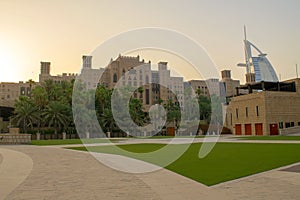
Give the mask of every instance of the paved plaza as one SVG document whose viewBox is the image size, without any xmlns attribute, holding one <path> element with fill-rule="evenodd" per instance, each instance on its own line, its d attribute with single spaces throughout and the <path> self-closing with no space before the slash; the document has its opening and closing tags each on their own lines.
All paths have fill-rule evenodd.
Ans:
<svg viewBox="0 0 300 200">
<path fill-rule="evenodd" d="M 121 172 L 110 168 L 102 164 L 87 152 L 64 149 L 60 147 L 20 145 L 20 146 L 8 146 L 0 146 L 0 199 L 28 199 L 32 200 L 49 199 L 103 199 L 107 200 L 122 199 L 130 200 L 151 199 L 155 200 L 198 199 L 276 199 L 299 199 L 300 195 L 300 172 L 299 174 L 300 163 L 278 169 L 223 183 L 210 187 L 164 169 L 144 174 L 134 174 Z M 127 143 L 134 143 L 132 140 Z"/>
</svg>

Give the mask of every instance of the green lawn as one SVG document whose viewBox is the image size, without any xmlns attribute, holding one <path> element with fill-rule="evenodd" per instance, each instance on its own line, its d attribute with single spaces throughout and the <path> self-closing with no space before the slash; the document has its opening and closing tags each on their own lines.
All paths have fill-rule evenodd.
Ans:
<svg viewBox="0 0 300 200">
<path fill-rule="evenodd" d="M 108 139 L 69 139 L 63 140 L 59 139 L 57 140 L 32 140 L 31 143 L 33 145 L 45 146 L 46 145 L 60 145 L 77 144 L 87 144 L 102 143 L 113 142 L 117 142 L 121 140 L 122 139 L 113 139 L 109 141 Z"/>
<path fill-rule="evenodd" d="M 239 137 L 239 139 L 244 140 L 300 140 L 300 136 L 249 136 L 249 137 L 247 136 L 245 137 Z"/>
<path fill-rule="evenodd" d="M 63 140 L 59 139 L 55 140 L 32 140 L 31 143 L 33 145 L 45 146 L 48 145 L 61 145 L 76 144 L 80 144 L 84 143 L 85 144 L 102 143 L 113 142 L 113 143 L 128 139 L 129 138 L 119 138 L 115 139 L 111 138 L 110 140 L 106 139 L 69 139 Z M 166 139 L 173 138 L 173 136 L 155 136 L 151 137 L 137 137 L 137 139 Z M 177 136 L 177 138 L 187 138 L 191 136 L 189 136 Z M 204 136 L 195 136 L 198 138 L 202 138 L 206 136 Z"/>
<path fill-rule="evenodd" d="M 199 142 L 191 145 L 189 149 L 178 160 L 166 167 L 168 169 L 182 175 L 209 186 L 261 172 L 298 162 L 300 162 L 300 144 L 267 144 L 233 143 L 217 143 L 215 147 L 209 155 L 202 159 L 198 159 L 198 153 L 201 146 Z M 133 145 L 120 145 L 121 148 L 133 152 L 138 152 L 140 153 L 153 151 L 163 147 L 163 144 L 135 144 Z M 99 147 L 88 147 L 89 151 L 118 154 L 118 153 L 112 146 L 105 146 Z M 156 159 L 147 158 L 140 155 L 130 156 L 139 159 L 159 165 Z M 180 146 L 178 145 L 171 145 L 174 151 Z M 81 148 L 70 148 L 77 150 L 87 150 L 83 147 Z M 130 154 L 124 153 L 121 154 L 128 156 Z"/>
</svg>

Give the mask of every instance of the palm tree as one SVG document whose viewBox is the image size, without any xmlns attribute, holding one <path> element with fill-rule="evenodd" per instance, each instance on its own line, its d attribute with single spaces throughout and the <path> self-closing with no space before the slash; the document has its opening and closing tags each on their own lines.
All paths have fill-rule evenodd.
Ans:
<svg viewBox="0 0 300 200">
<path fill-rule="evenodd" d="M 100 113 L 103 113 L 104 109 L 108 107 L 110 107 L 110 102 L 112 91 L 108 89 L 101 85 L 97 87 L 95 95 L 96 99 L 96 108 L 99 108 L 96 110 Z"/>
<path fill-rule="evenodd" d="M 105 108 L 100 118 L 101 122 L 102 122 L 104 127 L 106 127 L 108 131 L 112 133 L 113 127 L 115 127 L 115 122 L 111 109 Z"/>
<path fill-rule="evenodd" d="M 65 81 L 63 81 L 60 83 L 60 87 L 62 95 L 60 98 L 61 101 L 63 102 L 71 105 L 72 103 L 72 96 L 74 81 L 69 82 Z"/>
<path fill-rule="evenodd" d="M 47 93 L 46 92 L 44 88 L 40 86 L 37 86 L 37 87 L 33 89 L 32 94 L 32 99 L 33 103 L 37 106 L 38 110 L 38 115 L 40 116 L 40 120 L 38 122 L 38 126 L 40 129 L 41 125 L 41 121 L 42 111 L 46 106 L 48 103 Z"/>
<path fill-rule="evenodd" d="M 52 89 L 54 86 L 54 81 L 52 80 L 45 80 L 42 84 L 42 86 L 45 90 L 47 94 L 47 97 L 50 102 L 51 98 L 50 96 L 52 95 Z"/>
<path fill-rule="evenodd" d="M 28 80 L 28 81 L 30 89 L 29 96 L 30 100 L 32 96 L 31 94 L 32 92 L 32 87 L 35 83 L 36 82 L 31 79 Z"/>
<path fill-rule="evenodd" d="M 44 88 L 47 93 L 48 99 L 50 101 L 57 101 L 61 100 L 61 99 L 64 95 L 63 90 L 61 85 L 56 83 L 52 80 L 51 79 L 49 80 L 44 80 L 46 81 L 42 83 L 42 87 Z"/>
<path fill-rule="evenodd" d="M 32 94 L 32 100 L 37 107 L 38 107 L 40 111 L 48 104 L 47 93 L 43 87 L 39 86 L 37 86 L 37 87 L 33 89 Z"/>
<path fill-rule="evenodd" d="M 178 128 L 179 124 L 178 122 L 180 121 L 181 117 L 181 113 L 180 106 L 177 104 L 176 104 L 169 99 L 165 105 L 165 108 L 167 112 L 167 121 L 169 122 L 173 122 L 176 128 Z"/>
<path fill-rule="evenodd" d="M 200 119 L 205 120 L 207 120 L 207 123 L 209 119 L 211 114 L 211 103 L 210 99 L 205 96 L 201 95 L 198 98 L 199 107 L 200 111 Z"/>
<path fill-rule="evenodd" d="M 39 120 L 38 109 L 36 105 L 35 105 L 30 101 L 29 101 L 28 97 L 21 96 L 17 101 L 15 105 L 15 109 L 14 113 L 15 115 L 12 119 L 13 122 L 16 122 L 17 126 L 21 126 L 23 127 L 23 131 L 25 132 L 27 131 L 27 127 L 29 127 L 33 128 L 33 125 Z"/>
<path fill-rule="evenodd" d="M 70 111 L 68 106 L 58 101 L 51 101 L 44 111 L 43 114 L 45 122 L 47 123 L 49 127 L 53 126 L 55 130 L 55 134 L 57 134 L 57 130 L 63 127 L 64 128 L 66 128 L 69 122 L 70 118 Z"/>
<path fill-rule="evenodd" d="M 142 103 L 140 99 L 131 98 L 130 102 L 129 103 L 129 112 L 133 121 L 138 125 L 140 126 L 144 124 L 145 116 L 144 112 L 142 110 Z"/>
</svg>

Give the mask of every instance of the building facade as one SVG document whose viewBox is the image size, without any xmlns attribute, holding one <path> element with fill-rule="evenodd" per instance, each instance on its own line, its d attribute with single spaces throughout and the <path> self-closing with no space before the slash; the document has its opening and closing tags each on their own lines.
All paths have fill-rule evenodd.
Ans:
<svg viewBox="0 0 300 200">
<path fill-rule="evenodd" d="M 103 74 L 98 83 L 110 89 L 114 89 L 118 83 L 118 87 L 123 86 L 130 86 L 136 88 L 142 88 L 142 92 L 135 91 L 132 96 L 140 99 L 143 104 L 144 110 L 148 110 L 152 105 L 161 103 L 163 104 L 168 102 L 168 100 L 171 100 L 179 105 L 183 110 L 184 102 L 184 83 L 182 77 L 172 77 L 169 68 L 168 70 L 167 62 L 158 62 L 158 70 L 151 70 L 151 61 L 145 62 L 143 58 L 141 61 L 139 56 L 134 57 L 128 56 L 123 56 L 119 55 L 117 59 L 113 60 L 112 58 L 108 65 L 101 74 Z"/>
<path fill-rule="evenodd" d="M 221 86 L 219 87 L 222 88 L 221 95 L 226 97 L 228 99 L 234 96 L 236 96 L 236 88 L 240 86 L 240 81 L 238 80 L 233 80 L 231 77 L 231 71 L 229 70 L 222 70 L 221 72 L 221 76 L 222 78 L 220 82 Z"/>
<path fill-rule="evenodd" d="M 15 101 L 21 96 L 29 96 L 31 95 L 31 91 L 35 86 L 36 84 L 29 82 L 24 82 L 20 81 L 19 83 L 5 82 L 0 83 L 0 106 L 13 107 L 14 107 Z"/>
<path fill-rule="evenodd" d="M 76 73 L 62 73 L 61 75 L 57 75 L 55 76 L 51 75 L 51 62 L 43 62 L 43 61 L 39 63 L 41 64 L 40 66 L 39 83 L 43 83 L 46 80 L 52 80 L 56 83 L 61 83 L 63 81 L 68 81 L 68 82 L 72 80 L 76 79 L 77 75 Z"/>
<path fill-rule="evenodd" d="M 241 89 L 249 89 L 249 94 L 237 96 L 232 98 L 227 109 L 225 120 L 225 125 L 232 130 L 233 134 L 238 135 L 278 135 L 281 129 L 297 126 L 300 126 L 300 79 L 286 80 L 288 81 L 273 83 L 275 82 L 262 82 L 241 87 Z"/>
</svg>

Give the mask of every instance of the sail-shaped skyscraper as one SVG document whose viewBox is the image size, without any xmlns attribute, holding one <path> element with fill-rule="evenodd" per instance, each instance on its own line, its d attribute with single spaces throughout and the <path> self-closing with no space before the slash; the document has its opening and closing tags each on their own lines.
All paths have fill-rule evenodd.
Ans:
<svg viewBox="0 0 300 200">
<path fill-rule="evenodd" d="M 278 78 L 274 69 L 270 62 L 267 58 L 267 54 L 264 53 L 260 50 L 252 43 L 248 40 L 247 41 L 246 28 L 244 25 L 244 33 L 245 37 L 244 41 L 245 61 L 245 63 L 240 63 L 236 66 L 242 67 L 246 67 L 246 82 L 248 83 L 264 81 L 273 82 L 277 82 Z M 252 48 L 253 48 L 258 52 L 258 56 L 252 56 Z"/>
</svg>

